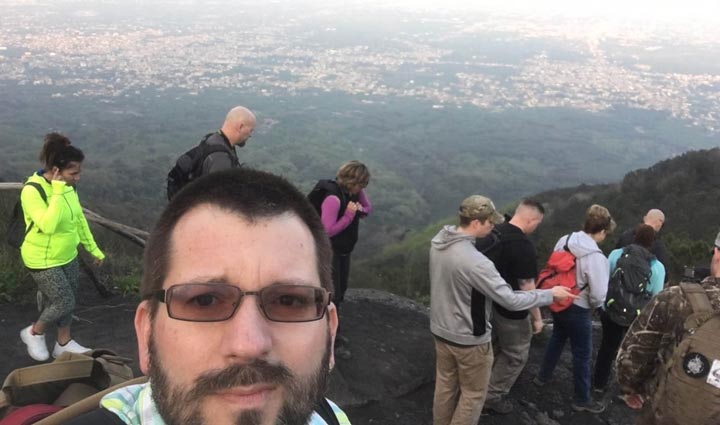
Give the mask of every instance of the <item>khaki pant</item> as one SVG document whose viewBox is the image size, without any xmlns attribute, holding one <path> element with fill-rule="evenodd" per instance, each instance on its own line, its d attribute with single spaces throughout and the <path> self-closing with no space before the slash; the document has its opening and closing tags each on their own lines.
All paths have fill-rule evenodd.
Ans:
<svg viewBox="0 0 720 425">
<path fill-rule="evenodd" d="M 433 407 L 433 425 L 476 425 L 480 417 L 487 392 L 493 360 L 493 354 L 490 342 L 481 345 L 465 347 L 459 347 L 451 345 L 436 339 L 435 343 L 436 351 L 436 380 Z"/>
<path fill-rule="evenodd" d="M 487 400 L 497 400 L 507 395 L 522 371 L 528 359 L 532 336 L 532 328 L 530 317 L 520 320 L 508 319 L 494 310 L 491 323 L 492 323 L 494 358 L 494 362 L 487 396 Z"/>
</svg>

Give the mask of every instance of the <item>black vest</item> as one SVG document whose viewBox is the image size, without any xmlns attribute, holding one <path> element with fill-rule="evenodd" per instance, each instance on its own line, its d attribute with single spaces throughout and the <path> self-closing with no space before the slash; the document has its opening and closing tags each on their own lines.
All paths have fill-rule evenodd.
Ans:
<svg viewBox="0 0 720 425">
<path fill-rule="evenodd" d="M 352 195 L 345 191 L 333 180 L 320 180 L 308 196 L 309 199 L 320 215 L 322 202 L 329 196 L 333 195 L 338 197 L 340 201 L 340 206 L 337 217 L 338 220 L 344 216 L 347 206 L 349 202 L 358 202 L 359 198 L 357 194 Z M 341 232 L 330 238 L 333 250 L 337 254 L 346 255 L 351 253 L 358 239 L 360 217 L 363 213 L 357 212 L 354 217 L 353 221 Z"/>
</svg>

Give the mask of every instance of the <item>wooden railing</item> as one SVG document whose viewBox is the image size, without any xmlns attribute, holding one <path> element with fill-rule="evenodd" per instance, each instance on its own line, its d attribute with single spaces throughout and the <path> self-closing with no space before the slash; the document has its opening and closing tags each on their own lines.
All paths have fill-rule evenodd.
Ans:
<svg viewBox="0 0 720 425">
<path fill-rule="evenodd" d="M 149 234 L 147 231 L 130 226 L 122 224 L 106 218 L 95 212 L 86 208 L 82 208 L 87 219 L 102 226 L 142 247 L 144 247 Z M 24 184 L 21 183 L 0 183 L 0 190 L 20 190 Z"/>
<path fill-rule="evenodd" d="M 83 211 L 88 221 L 95 223 L 125 238 L 139 246 L 144 248 L 149 235 L 147 231 L 110 220 L 91 210 L 83 207 Z M 86 273 L 100 294 L 106 297 L 113 293 L 107 288 L 107 273 L 104 273 L 93 264 L 93 259 L 90 254 L 83 250 L 79 250 L 79 257 L 81 267 Z M 0 190 L 19 190 L 23 187 L 23 183 L 6 183 L 0 183 Z"/>
</svg>

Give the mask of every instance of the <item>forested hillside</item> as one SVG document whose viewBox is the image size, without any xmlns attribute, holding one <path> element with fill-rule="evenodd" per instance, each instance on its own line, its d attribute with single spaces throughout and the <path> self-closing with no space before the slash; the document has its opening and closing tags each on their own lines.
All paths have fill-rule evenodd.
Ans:
<svg viewBox="0 0 720 425">
<path fill-rule="evenodd" d="M 612 249 L 621 231 L 637 223 L 649 208 L 661 208 L 666 214 L 667 220 L 661 234 L 671 255 L 669 269 L 671 276 L 677 279 L 685 265 L 703 265 L 709 261 L 708 252 L 720 227 L 720 215 L 715 204 L 720 197 L 720 148 L 708 150 L 691 151 L 677 157 L 660 162 L 648 168 L 629 172 L 619 183 L 598 185 L 583 185 L 543 192 L 533 197 L 546 205 L 547 212 L 543 223 L 532 237 L 538 248 L 540 264 L 544 262 L 558 237 L 582 227 L 584 210 L 594 202 L 606 206 L 618 223 L 618 229 L 601 246 L 606 254 Z M 356 285 L 385 288 L 395 292 L 417 298 L 423 298 L 430 292 L 427 271 L 427 258 L 430 239 L 443 224 L 455 222 L 455 205 L 448 205 L 448 218 L 428 226 L 422 230 L 409 233 L 402 242 L 387 247 L 371 258 L 355 265 L 352 283 Z M 511 212 L 515 205 L 508 205 L 505 212 Z"/>
<path fill-rule="evenodd" d="M 165 176 L 177 157 L 198 142 L 204 134 L 218 129 L 229 107 L 244 103 L 256 112 L 260 123 L 248 145 L 238 151 L 242 162 L 247 165 L 284 175 L 307 192 L 319 178 L 331 178 L 342 161 L 355 158 L 368 164 L 372 175 L 368 190 L 377 212 L 363 224 L 362 237 L 355 252 L 357 260 L 401 240 L 407 231 L 418 229 L 449 214 L 447 208 L 472 192 L 486 193 L 502 205 L 528 194 L 568 185 L 617 181 L 625 172 L 689 150 L 713 147 L 717 140 L 712 134 L 663 113 L 623 108 L 594 112 L 560 108 L 542 108 L 490 111 L 467 105 L 446 105 L 439 109 L 430 102 L 389 97 L 366 98 L 331 92 L 307 93 L 303 96 L 264 97 L 230 90 L 207 91 L 201 98 L 178 91 L 143 91 L 137 96 L 104 100 L 68 97 L 52 98 L 53 89 L 36 86 L 8 86 L 8 101 L 0 104 L 0 178 L 17 182 L 39 167 L 37 157 L 44 134 L 53 129 L 67 134 L 87 155 L 79 188 L 83 203 L 111 219 L 119 219 L 128 224 L 149 229 L 164 205 Z"/>
</svg>

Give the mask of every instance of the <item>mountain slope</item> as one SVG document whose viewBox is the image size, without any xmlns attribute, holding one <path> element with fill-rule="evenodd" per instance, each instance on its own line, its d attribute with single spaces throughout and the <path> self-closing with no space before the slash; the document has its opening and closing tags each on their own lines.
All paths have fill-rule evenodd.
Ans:
<svg viewBox="0 0 720 425">
<path fill-rule="evenodd" d="M 667 265 L 672 278 L 677 279 L 685 265 L 705 264 L 708 260 L 708 251 L 720 225 L 720 216 L 715 203 L 720 197 L 720 148 L 692 151 L 658 163 L 646 169 L 639 169 L 626 174 L 618 184 L 584 185 L 542 192 L 533 197 L 545 205 L 547 211 L 544 222 L 533 236 L 538 248 L 540 263 L 544 263 L 557 238 L 582 226 L 584 211 L 595 202 L 607 207 L 618 223 L 618 229 L 601 246 L 607 255 L 613 247 L 621 231 L 636 224 L 649 208 L 661 208 L 668 218 L 661 234 L 669 250 L 671 264 Z M 367 260 L 356 263 L 352 280 L 359 286 L 379 287 L 401 294 L 421 299 L 430 292 L 427 271 L 427 254 L 430 239 L 443 223 L 455 223 L 454 206 L 448 205 L 448 219 L 406 234 L 403 241 L 386 247 L 379 253 Z"/>
</svg>

